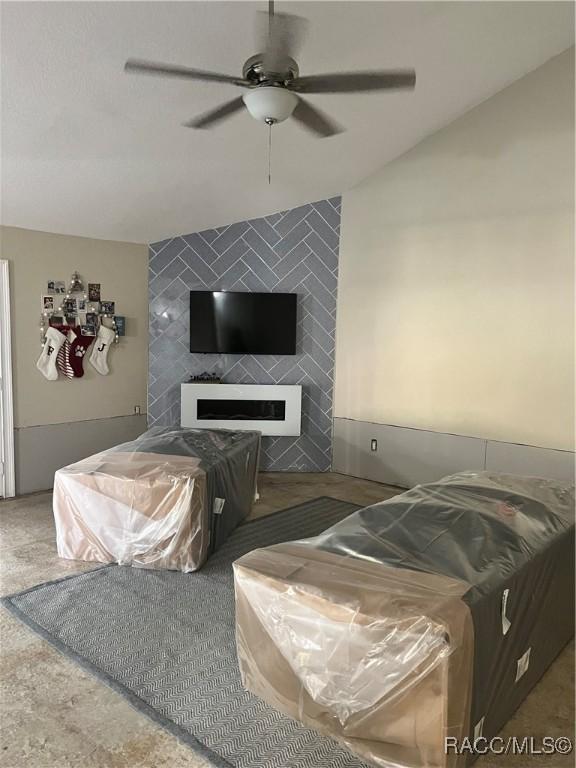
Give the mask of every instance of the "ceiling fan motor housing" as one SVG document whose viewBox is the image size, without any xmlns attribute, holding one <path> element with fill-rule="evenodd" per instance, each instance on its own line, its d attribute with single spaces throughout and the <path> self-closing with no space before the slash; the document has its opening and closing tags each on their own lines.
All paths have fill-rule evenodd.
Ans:
<svg viewBox="0 0 576 768">
<path fill-rule="evenodd" d="M 257 120 L 270 124 L 282 122 L 291 116 L 298 102 L 298 98 L 295 94 L 281 86 L 267 85 L 262 85 L 250 90 L 242 98 L 251 116 Z"/>
<path fill-rule="evenodd" d="M 295 60 L 289 57 L 283 58 L 282 72 L 272 72 L 266 69 L 264 63 L 264 54 L 260 53 L 252 56 L 243 64 L 242 77 L 255 85 L 266 83 L 267 84 L 283 84 L 288 81 L 296 79 L 299 75 L 299 69 Z"/>
</svg>

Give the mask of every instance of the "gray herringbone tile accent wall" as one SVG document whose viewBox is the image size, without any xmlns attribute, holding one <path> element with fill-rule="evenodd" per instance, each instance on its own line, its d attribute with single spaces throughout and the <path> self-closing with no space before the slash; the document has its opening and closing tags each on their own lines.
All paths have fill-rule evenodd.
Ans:
<svg viewBox="0 0 576 768">
<path fill-rule="evenodd" d="M 176 237 L 151 245 L 149 253 L 150 341 L 148 410 L 150 425 L 180 424 L 180 385 L 192 374 L 217 371 L 226 383 L 256 383 L 301 384 L 303 389 L 302 418 L 302 435 L 298 437 L 263 438 L 261 468 L 268 470 L 326 471 L 330 469 L 332 440 L 332 407 L 336 303 L 341 199 L 336 197 L 272 215 L 212 230 Z M 298 315 L 297 356 L 279 356 L 200 355 L 190 353 L 188 336 L 189 290 L 221 290 L 294 292 L 298 294 Z"/>
</svg>

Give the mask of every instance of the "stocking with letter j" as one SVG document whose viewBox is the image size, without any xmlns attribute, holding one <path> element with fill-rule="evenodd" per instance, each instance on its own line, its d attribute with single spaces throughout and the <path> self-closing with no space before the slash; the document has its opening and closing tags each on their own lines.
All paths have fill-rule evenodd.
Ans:
<svg viewBox="0 0 576 768">
<path fill-rule="evenodd" d="M 107 375 L 109 371 L 107 359 L 109 349 L 115 338 L 115 334 L 113 330 L 101 325 L 94 343 L 90 357 L 90 362 L 97 372 L 103 375 Z"/>
</svg>

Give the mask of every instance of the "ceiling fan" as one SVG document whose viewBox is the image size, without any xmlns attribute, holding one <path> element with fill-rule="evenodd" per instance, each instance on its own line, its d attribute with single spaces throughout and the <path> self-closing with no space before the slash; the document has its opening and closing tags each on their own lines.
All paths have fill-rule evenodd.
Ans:
<svg viewBox="0 0 576 768">
<path fill-rule="evenodd" d="M 248 89 L 246 93 L 183 124 L 188 127 L 199 129 L 211 127 L 245 107 L 254 118 L 270 126 L 292 117 L 319 137 L 329 137 L 343 130 L 337 123 L 303 98 L 301 94 L 343 93 L 414 88 L 416 77 L 414 70 L 377 70 L 315 75 L 300 77 L 298 65 L 293 58 L 300 46 L 305 32 L 306 20 L 298 16 L 274 13 L 274 0 L 269 0 L 268 13 L 258 13 L 258 17 L 266 23 L 261 24 L 262 52 L 250 57 L 244 64 L 241 77 L 222 74 L 175 65 L 165 64 L 130 58 L 125 65 L 125 71 L 130 72 L 230 84 Z"/>
</svg>

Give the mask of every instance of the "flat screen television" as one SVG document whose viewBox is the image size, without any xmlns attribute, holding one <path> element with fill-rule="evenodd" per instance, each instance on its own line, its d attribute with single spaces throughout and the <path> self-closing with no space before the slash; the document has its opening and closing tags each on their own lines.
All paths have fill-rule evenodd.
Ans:
<svg viewBox="0 0 576 768">
<path fill-rule="evenodd" d="M 294 355 L 296 351 L 296 332 L 297 294 L 206 291 L 190 291 L 190 351 L 198 353 L 263 354 Z"/>
</svg>

